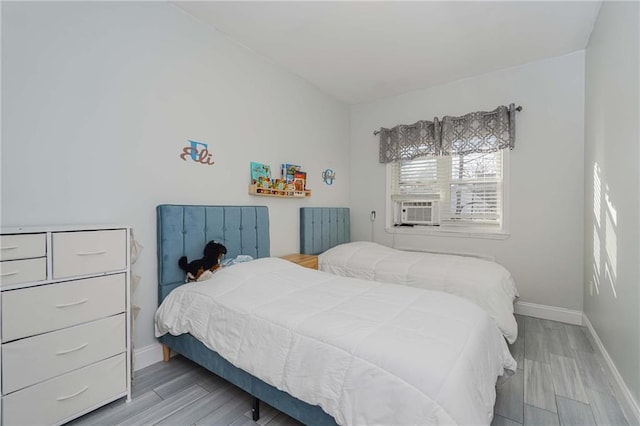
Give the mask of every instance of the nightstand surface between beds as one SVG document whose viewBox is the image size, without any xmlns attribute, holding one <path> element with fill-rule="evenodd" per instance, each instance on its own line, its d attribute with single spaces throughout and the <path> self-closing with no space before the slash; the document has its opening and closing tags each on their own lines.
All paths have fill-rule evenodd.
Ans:
<svg viewBox="0 0 640 426">
<path fill-rule="evenodd" d="M 283 256 L 280 258 L 290 261 L 299 265 L 305 267 L 318 270 L 318 256 L 316 255 L 303 254 L 295 253 L 296 254 L 291 254 Z"/>
</svg>

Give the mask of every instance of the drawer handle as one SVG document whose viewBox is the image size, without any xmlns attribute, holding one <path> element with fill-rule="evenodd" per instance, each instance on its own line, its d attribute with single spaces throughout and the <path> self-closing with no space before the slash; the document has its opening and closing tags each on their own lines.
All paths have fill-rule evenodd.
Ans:
<svg viewBox="0 0 640 426">
<path fill-rule="evenodd" d="M 7 250 L 16 249 L 20 247 L 18 246 L 8 246 L 6 247 L 0 247 L 0 250 Z"/>
<path fill-rule="evenodd" d="M 85 303 L 90 299 L 86 298 L 78 301 L 65 304 L 60 304 L 56 305 L 56 308 L 62 308 L 79 305 Z"/>
<path fill-rule="evenodd" d="M 99 250 L 101 251 L 83 252 L 78 252 L 77 255 L 80 256 L 84 256 L 99 255 L 104 254 L 108 251 L 104 250 Z"/>
<path fill-rule="evenodd" d="M 56 352 L 56 355 L 63 355 L 80 350 L 88 346 L 88 343 L 85 343 L 75 348 L 60 351 Z"/>
<path fill-rule="evenodd" d="M 88 386 L 85 386 L 84 388 L 73 394 L 61 397 L 56 398 L 57 401 L 62 401 L 70 399 L 75 397 L 86 391 L 88 388 Z"/>
<path fill-rule="evenodd" d="M 8 272 L 0 273 L 0 276 L 4 277 L 5 276 L 15 275 L 19 273 L 19 271 L 11 271 L 13 272 Z"/>
</svg>

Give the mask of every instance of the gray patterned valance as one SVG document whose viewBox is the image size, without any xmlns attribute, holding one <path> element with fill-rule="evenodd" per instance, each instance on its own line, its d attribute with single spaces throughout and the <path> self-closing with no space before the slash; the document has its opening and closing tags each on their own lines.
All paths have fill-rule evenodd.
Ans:
<svg viewBox="0 0 640 426">
<path fill-rule="evenodd" d="M 441 121 L 436 117 L 433 122 L 429 121 L 419 121 L 412 125 L 398 125 L 391 129 L 381 128 L 379 132 L 380 136 L 379 162 L 384 163 L 407 160 L 427 155 L 433 156 L 444 155 L 458 155 L 493 152 L 507 148 L 513 149 L 515 142 L 515 112 L 521 108 L 512 104 L 508 106 L 501 106 L 490 112 L 480 111 L 471 113 L 458 117 L 444 116 Z"/>
<path fill-rule="evenodd" d="M 396 126 L 391 129 L 381 128 L 380 133 L 380 162 L 382 163 L 413 159 L 421 156 L 430 155 L 439 155 L 440 147 L 437 136 L 439 133 L 438 122 L 436 118 L 434 122 L 428 121 L 419 121 L 411 125 L 400 125 Z"/>
</svg>

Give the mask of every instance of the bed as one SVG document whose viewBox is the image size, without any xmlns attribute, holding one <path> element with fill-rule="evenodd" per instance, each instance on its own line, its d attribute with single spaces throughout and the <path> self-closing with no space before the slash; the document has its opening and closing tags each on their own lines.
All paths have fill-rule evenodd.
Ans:
<svg viewBox="0 0 640 426">
<path fill-rule="evenodd" d="M 514 314 L 513 302 L 518 295 L 514 280 L 508 270 L 495 262 L 475 257 L 399 250 L 371 242 L 350 242 L 350 221 L 348 208 L 333 208 L 305 207 L 300 209 L 300 238 L 301 254 L 319 254 L 318 262 L 320 270 L 342 276 L 366 279 L 381 282 L 405 285 L 450 293 L 471 301 L 485 310 L 496 323 L 509 343 L 513 343 L 517 338 L 518 330 Z"/>
<path fill-rule="evenodd" d="M 208 241 L 213 240 L 223 243 L 227 249 L 227 258 L 232 258 L 242 254 L 249 255 L 256 259 L 268 257 L 270 253 L 269 219 L 267 206 L 225 206 L 175 205 L 165 204 L 156 207 L 157 225 L 158 299 L 159 305 L 175 289 L 184 284 L 184 272 L 178 266 L 177 259 L 184 255 L 190 259 L 201 258 L 203 248 Z M 188 333 L 177 335 L 167 334 L 157 337 L 165 350 L 165 360 L 168 360 L 168 349 L 182 355 L 237 386 L 255 397 L 253 407 L 254 420 L 259 417 L 257 399 L 262 401 L 308 425 L 336 425 L 335 421 L 318 406 L 313 406 L 295 398 L 240 369 L 235 366 Z"/>
<path fill-rule="evenodd" d="M 491 319 L 475 305 L 445 293 L 343 277 L 301 267 L 281 259 L 269 257 L 268 211 L 265 207 L 201 206 L 162 205 L 158 207 L 158 262 L 160 306 L 156 314 L 156 333 L 163 344 L 242 388 L 254 396 L 306 424 L 489 424 L 492 419 L 496 377 L 517 368 L 502 336 Z M 250 255 L 256 260 L 221 269 L 208 281 L 183 284 L 184 277 L 176 263 L 180 256 L 196 257 L 210 239 L 222 242 L 228 249 L 227 256 Z"/>
</svg>

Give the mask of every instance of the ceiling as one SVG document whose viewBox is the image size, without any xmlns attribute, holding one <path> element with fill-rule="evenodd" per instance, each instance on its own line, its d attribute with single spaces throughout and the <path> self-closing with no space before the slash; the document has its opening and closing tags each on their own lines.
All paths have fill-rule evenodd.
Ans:
<svg viewBox="0 0 640 426">
<path fill-rule="evenodd" d="M 232 40 L 251 49 L 337 98 L 350 104 L 366 102 L 567 53 L 585 48 L 600 6 L 600 1 L 538 1 L 465 2 L 451 1 L 399 2 L 395 1 L 377 2 L 352 1 L 348 2 L 256 2 L 250 1 L 230 2 L 198 1 L 173 3 L 200 21 L 212 26 Z"/>
</svg>

